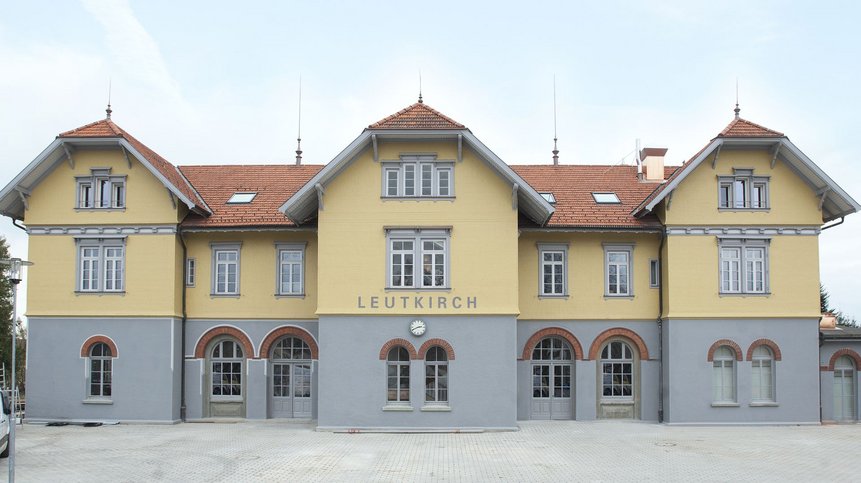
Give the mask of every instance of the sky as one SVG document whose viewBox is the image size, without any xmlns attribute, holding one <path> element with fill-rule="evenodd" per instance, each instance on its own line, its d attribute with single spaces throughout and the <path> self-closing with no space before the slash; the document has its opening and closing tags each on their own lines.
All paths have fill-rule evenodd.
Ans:
<svg viewBox="0 0 861 483">
<path fill-rule="evenodd" d="M 667 161 L 673 165 L 689 158 L 732 120 L 737 88 L 742 117 L 784 133 L 856 200 L 861 200 L 861 173 L 855 141 L 861 131 L 861 97 L 856 90 L 861 73 L 861 35 L 856 32 L 861 5 L 856 2 L 699 1 L 601 2 L 479 2 L 453 1 L 419 2 L 312 2 L 126 1 L 90 0 L 57 2 L 0 0 L 0 187 L 6 184 L 43 150 L 58 133 L 103 118 L 109 89 L 114 121 L 176 165 L 292 163 L 295 156 L 301 79 L 301 136 L 305 163 L 325 164 L 360 134 L 364 127 L 417 101 L 420 81 L 424 102 L 465 125 L 508 164 L 550 163 L 554 131 L 554 76 L 558 145 L 562 164 L 630 164 L 635 144 L 668 147 Z M 861 213 L 820 236 L 821 279 L 830 293 L 832 305 L 861 320 Z M 5 218 L 0 221 L 0 235 L 8 239 L 13 256 L 27 258 L 26 235 Z"/>
</svg>

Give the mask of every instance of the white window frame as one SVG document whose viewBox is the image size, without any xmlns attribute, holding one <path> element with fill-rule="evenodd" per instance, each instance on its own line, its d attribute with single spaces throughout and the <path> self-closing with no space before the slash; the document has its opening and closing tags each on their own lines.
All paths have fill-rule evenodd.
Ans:
<svg viewBox="0 0 861 483">
<path fill-rule="evenodd" d="M 401 155 L 400 160 L 382 161 L 382 182 L 381 197 L 386 198 L 453 198 L 455 193 L 454 176 L 454 160 L 438 160 L 435 155 Z M 411 181 L 407 182 L 409 173 Z M 448 176 L 440 176 L 444 172 Z"/>
<path fill-rule="evenodd" d="M 566 297 L 569 295 L 568 286 L 568 244 L 537 243 L 538 253 L 538 292 L 540 297 Z M 556 267 L 560 268 L 562 276 L 562 283 L 561 292 L 555 292 L 555 281 L 552 282 L 553 288 L 549 293 L 545 289 L 545 267 L 548 263 L 554 266 L 552 275 L 555 275 Z M 561 254 L 561 261 L 553 260 L 549 262 L 545 262 L 544 258 L 545 254 Z"/>
<path fill-rule="evenodd" d="M 770 210 L 770 189 L 769 184 L 770 178 L 766 176 L 755 176 L 752 169 L 733 169 L 733 176 L 718 176 L 718 210 Z M 761 193 L 757 204 L 753 203 L 754 193 L 761 189 Z"/>
<path fill-rule="evenodd" d="M 125 292 L 126 253 L 125 244 L 125 237 L 121 238 L 76 238 L 76 293 L 83 294 L 92 293 L 105 294 L 116 293 L 120 294 Z M 118 276 L 111 277 L 108 284 L 108 262 L 117 263 L 121 265 Z M 120 255 L 109 256 L 109 251 L 120 250 Z M 84 273 L 90 273 L 89 284 L 85 284 Z M 85 256 L 84 251 L 95 251 L 94 255 Z M 112 271 L 116 275 L 116 267 Z"/>
<path fill-rule="evenodd" d="M 712 358 L 712 395 L 714 404 L 733 404 L 737 403 L 737 355 L 735 350 L 731 347 L 727 345 L 722 345 L 716 349 Z M 724 379 L 726 369 L 730 369 L 731 375 L 729 383 Z M 725 393 L 728 388 L 731 393 L 729 397 L 725 397 Z M 722 349 L 726 349 L 729 355 L 720 353 Z"/>
<path fill-rule="evenodd" d="M 126 208 L 126 175 L 110 175 L 111 168 L 92 168 L 90 176 L 76 176 L 76 200 L 75 205 L 76 209 L 93 210 L 101 210 L 122 209 Z M 103 182 L 107 188 L 109 199 L 105 200 L 102 192 L 99 188 Z"/>
<path fill-rule="evenodd" d="M 752 404 L 767 404 L 776 402 L 776 380 L 775 373 L 776 375 L 775 353 L 771 348 L 763 344 L 754 348 L 751 359 L 751 400 Z M 768 362 L 770 376 L 766 386 L 762 386 L 762 371 L 765 366 L 765 362 Z M 767 387 L 771 392 L 770 397 L 764 397 L 761 392 L 763 387 Z M 762 348 L 768 355 L 767 357 L 757 353 Z M 760 393 L 757 398 L 754 391 L 758 386 Z M 759 380 L 755 377 L 759 374 Z"/>
<path fill-rule="evenodd" d="M 411 378 L 412 374 L 411 365 L 412 361 L 410 357 L 409 352 L 404 346 L 396 345 L 391 348 L 387 353 L 386 358 L 386 406 L 409 406 L 411 402 Z M 407 355 L 406 360 L 401 360 L 398 356 L 394 361 L 391 357 L 394 350 L 399 356 L 402 349 Z M 402 398 L 401 381 L 406 378 L 406 398 Z M 389 373 L 391 367 L 395 367 L 396 374 L 393 376 Z M 406 366 L 406 375 L 402 375 L 402 368 Z M 391 383 L 394 379 L 395 387 L 393 388 Z M 394 391 L 394 399 L 391 391 Z"/>
<path fill-rule="evenodd" d="M 600 388 L 599 398 L 603 401 L 634 401 L 637 389 L 637 356 L 631 344 L 626 341 L 618 339 L 612 339 L 601 348 L 598 368 Z M 614 386 L 622 387 L 623 392 L 626 385 L 630 385 L 630 395 L 604 395 L 604 389 L 609 386 L 612 391 Z M 612 378 L 612 376 L 619 375 L 625 376 L 624 366 L 629 366 L 630 384 L 625 384 L 624 382 L 616 383 Z M 620 358 L 614 358 L 612 355 L 612 344 L 621 344 L 622 350 L 622 354 Z M 611 383 L 607 384 L 604 378 L 607 374 L 611 376 Z M 615 369 L 615 365 L 621 365 L 623 370 L 618 373 Z M 609 373 L 605 372 L 605 365 L 612 366 Z M 630 357 L 625 357 L 625 351 L 627 351 Z M 607 352 L 607 357 L 603 356 L 605 351 Z"/>
<path fill-rule="evenodd" d="M 633 283 L 634 285 L 633 274 L 633 258 L 634 244 L 604 244 L 604 296 L 614 298 L 619 297 L 621 298 L 634 296 Z M 626 266 L 627 274 L 627 286 L 625 292 L 620 291 L 616 293 L 611 293 L 610 286 L 610 254 L 625 253 L 627 256 L 627 262 Z M 617 285 L 619 285 L 618 280 L 618 270 L 617 273 Z"/>
<path fill-rule="evenodd" d="M 718 238 L 718 247 L 719 264 L 718 269 L 718 286 L 720 295 L 770 295 L 770 268 L 769 258 L 770 239 L 744 239 Z M 755 285 L 757 273 L 762 276 L 762 289 L 758 290 Z M 751 258 L 749 251 L 756 251 L 762 253 L 762 259 Z M 761 262 L 762 270 L 751 269 L 748 264 Z M 732 257 L 725 256 L 725 252 L 735 252 L 736 256 Z M 724 274 L 728 274 L 727 279 L 728 285 L 724 285 Z M 738 282 L 738 289 L 734 287 L 733 281 Z M 748 283 L 754 283 L 753 288 L 749 288 Z M 731 276 L 736 273 L 736 277 Z"/>
<path fill-rule="evenodd" d="M 209 354 L 208 362 L 209 376 L 209 395 L 210 401 L 242 401 L 245 390 L 245 367 L 249 355 L 245 353 L 245 349 L 240 342 L 232 338 L 224 338 L 219 340 L 209 348 Z M 221 364 L 239 364 L 239 372 L 233 372 L 231 366 L 231 370 L 225 373 L 239 376 L 239 395 L 234 395 L 214 394 L 216 385 L 223 388 L 225 386 L 231 387 L 238 384 L 231 382 L 224 384 L 220 383 L 216 384 L 214 366 L 216 363 Z M 233 357 L 224 357 L 223 352 L 225 342 L 233 344 Z M 222 352 L 218 357 L 214 357 L 214 353 L 217 347 Z M 223 367 L 219 374 L 225 374 Z M 240 351 L 242 355 L 236 356 L 237 351 Z"/>
<path fill-rule="evenodd" d="M 211 243 L 211 296 L 239 296 L 241 292 L 241 243 Z M 218 270 L 219 264 L 223 264 L 227 266 L 231 264 L 236 264 L 236 287 L 234 291 L 227 290 L 229 283 L 225 277 L 225 290 L 220 291 L 218 285 Z M 236 260 L 220 262 L 217 260 L 218 254 L 224 252 L 236 252 Z"/>
<path fill-rule="evenodd" d="M 305 257 L 306 243 L 276 243 L 276 294 L 279 296 L 305 296 Z M 283 265 L 298 265 L 298 290 L 292 290 L 292 286 L 295 281 L 290 280 L 288 290 L 284 290 L 283 269 Z M 283 256 L 287 253 L 299 253 L 299 261 L 292 260 L 284 261 Z M 291 278 L 293 273 L 291 269 Z"/>
<path fill-rule="evenodd" d="M 442 346 L 434 345 L 428 349 L 425 355 L 424 363 L 425 367 L 424 392 L 424 406 L 448 407 L 450 399 L 449 368 L 449 359 L 448 354 Z M 428 358 L 434 350 L 442 354 L 442 359 L 438 359 L 432 360 Z M 433 400 L 428 400 L 428 391 L 433 394 Z M 444 375 L 439 374 L 444 367 Z M 428 369 L 430 369 L 431 374 L 428 374 Z"/>
<path fill-rule="evenodd" d="M 659 259 L 649 259 L 649 277 L 649 284 L 650 288 L 659 288 L 660 286 L 661 271 Z"/>
<path fill-rule="evenodd" d="M 187 257 L 186 260 L 185 285 L 188 287 L 195 287 L 196 279 L 196 259 L 193 257 Z"/>
<path fill-rule="evenodd" d="M 450 235 L 450 229 L 388 229 L 387 233 L 386 285 L 386 289 L 427 290 L 450 289 L 450 268 L 451 264 Z M 424 255 L 431 254 L 444 256 L 443 270 L 444 268 L 443 285 L 435 285 L 435 275 L 432 275 L 432 285 L 424 285 Z M 393 258 L 394 254 L 412 255 L 412 284 L 407 284 L 401 270 L 401 285 L 393 285 Z M 424 242 L 442 241 L 444 250 L 429 252 L 424 249 Z M 405 249 L 396 251 L 393 246 L 395 241 L 412 242 L 412 250 Z M 405 266 L 402 260 L 401 267 Z"/>
<path fill-rule="evenodd" d="M 114 359 L 118 356 L 112 352 L 111 346 L 103 342 L 95 342 L 88 348 L 86 362 L 86 400 L 111 401 L 113 393 L 113 385 Z M 98 372 L 100 375 L 99 390 L 100 394 L 93 394 L 93 373 Z M 99 346 L 103 346 L 110 354 L 97 356 L 93 355 L 94 350 Z M 99 367 L 98 371 L 93 370 L 93 362 L 98 362 Z M 106 385 L 110 394 L 104 395 Z M 105 382 L 106 374 L 109 381 Z"/>
</svg>

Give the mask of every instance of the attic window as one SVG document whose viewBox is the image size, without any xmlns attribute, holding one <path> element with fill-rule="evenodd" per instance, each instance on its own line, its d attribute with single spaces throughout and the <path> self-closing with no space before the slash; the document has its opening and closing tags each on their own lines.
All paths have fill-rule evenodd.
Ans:
<svg viewBox="0 0 861 483">
<path fill-rule="evenodd" d="M 596 203 L 601 204 L 619 204 L 620 201 L 617 195 L 613 192 L 593 192 L 592 195 Z"/>
<path fill-rule="evenodd" d="M 230 198 L 227 202 L 227 204 L 244 204 L 251 203 L 255 197 L 257 193 L 255 192 L 235 192 Z"/>
<path fill-rule="evenodd" d="M 555 196 L 552 193 L 548 192 L 542 192 L 540 193 L 539 193 L 547 202 L 551 204 L 555 204 L 556 202 Z"/>
</svg>

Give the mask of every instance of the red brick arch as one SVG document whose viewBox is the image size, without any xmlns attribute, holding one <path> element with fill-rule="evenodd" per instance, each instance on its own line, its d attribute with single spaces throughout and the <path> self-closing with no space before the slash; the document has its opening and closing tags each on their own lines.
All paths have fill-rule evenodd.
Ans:
<svg viewBox="0 0 861 483">
<path fill-rule="evenodd" d="M 525 343 L 521 357 L 521 360 L 531 360 L 532 352 L 536 345 L 544 338 L 555 336 L 560 337 L 567 341 L 571 347 L 574 353 L 574 359 L 583 359 L 583 351 L 581 345 L 575 336 L 565 329 L 557 327 L 548 327 L 535 332 Z"/>
<path fill-rule="evenodd" d="M 735 356 L 737 361 L 742 361 L 743 359 L 742 351 L 739 345 L 733 341 L 728 339 L 721 339 L 712 344 L 708 351 L 707 358 L 707 362 L 713 362 L 714 358 L 714 354 L 717 349 L 722 346 L 728 346 L 735 352 Z"/>
<path fill-rule="evenodd" d="M 258 358 L 263 359 L 269 359 L 270 348 L 281 338 L 287 336 L 297 337 L 306 343 L 310 349 L 312 359 L 318 359 L 318 346 L 312 335 L 304 329 L 293 326 L 284 326 L 276 329 L 269 333 L 262 343 L 259 351 Z"/>
<path fill-rule="evenodd" d="M 98 343 L 105 343 L 109 347 L 111 351 L 112 357 L 118 357 L 118 351 L 116 346 L 112 339 L 106 336 L 102 335 L 96 335 L 89 338 L 85 341 L 81 347 L 81 357 L 89 357 L 90 350 L 92 346 Z"/>
<path fill-rule="evenodd" d="M 386 360 L 388 353 L 393 347 L 397 346 L 401 346 L 407 349 L 411 359 L 417 359 L 417 353 L 413 345 L 408 341 L 402 338 L 396 338 L 390 340 L 383 345 L 380 351 L 379 358 L 381 360 Z"/>
<path fill-rule="evenodd" d="M 639 353 L 640 360 L 649 360 L 649 353 L 646 345 L 640 336 L 631 330 L 626 328 L 618 327 L 605 330 L 597 336 L 590 347 L 589 354 L 589 360 L 597 360 L 598 354 L 605 342 L 612 338 L 617 337 L 626 338 L 636 346 Z"/>
<path fill-rule="evenodd" d="M 770 348 L 772 352 L 775 361 L 780 361 L 782 357 L 781 352 L 778 345 L 772 340 L 763 338 L 755 341 L 751 344 L 747 352 L 746 359 L 747 361 L 751 361 L 753 352 L 757 347 L 764 345 Z"/>
<path fill-rule="evenodd" d="M 205 358 L 205 352 L 207 347 L 212 340 L 219 336 L 226 335 L 235 338 L 243 347 L 246 358 L 254 358 L 253 346 L 247 335 L 235 327 L 225 326 L 219 326 L 211 329 L 204 334 L 199 340 L 195 349 L 195 358 Z"/>
<path fill-rule="evenodd" d="M 445 340 L 437 338 L 427 340 L 425 343 L 424 342 L 418 351 L 417 358 L 420 359 L 424 359 L 428 350 L 434 346 L 440 346 L 447 354 L 448 360 L 455 360 L 455 353 L 451 345 Z"/>
<path fill-rule="evenodd" d="M 828 366 L 827 371 L 834 371 L 834 369 L 837 359 L 844 355 L 848 356 L 854 360 L 856 368 L 856 370 L 861 369 L 861 357 L 858 353 L 853 350 L 844 348 L 837 351 L 831 356 Z"/>
</svg>

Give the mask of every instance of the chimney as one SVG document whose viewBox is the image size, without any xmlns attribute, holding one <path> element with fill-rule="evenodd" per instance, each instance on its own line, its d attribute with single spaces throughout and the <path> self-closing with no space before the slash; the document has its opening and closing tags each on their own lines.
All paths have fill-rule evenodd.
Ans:
<svg viewBox="0 0 861 483">
<path fill-rule="evenodd" d="M 664 159 L 668 148 L 651 148 L 647 147 L 642 149 L 640 152 L 640 157 L 645 173 L 645 181 L 664 181 Z"/>
</svg>

